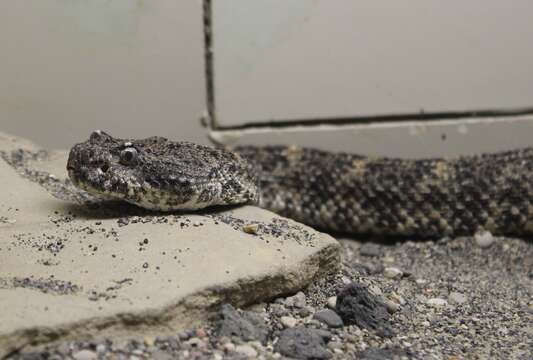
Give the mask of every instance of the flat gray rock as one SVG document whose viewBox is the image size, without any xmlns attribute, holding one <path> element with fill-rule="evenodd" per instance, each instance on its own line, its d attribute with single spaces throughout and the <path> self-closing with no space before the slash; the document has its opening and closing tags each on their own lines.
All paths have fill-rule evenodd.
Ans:
<svg viewBox="0 0 533 360">
<path fill-rule="evenodd" d="M 192 327 L 206 320 L 224 302 L 240 306 L 295 292 L 316 278 L 335 271 L 339 265 L 339 245 L 333 238 L 310 228 L 253 206 L 249 206 L 192 214 L 175 214 L 152 213 L 124 204 L 98 202 L 72 188 L 66 179 L 66 152 L 42 152 L 29 142 L 0 133 L 0 148 L 4 160 L 0 159 L 0 177 L 2 181 L 0 196 L 0 307 L 2 314 L 0 325 L 0 357 L 16 348 L 59 340 L 105 336 L 161 335 Z"/>
</svg>

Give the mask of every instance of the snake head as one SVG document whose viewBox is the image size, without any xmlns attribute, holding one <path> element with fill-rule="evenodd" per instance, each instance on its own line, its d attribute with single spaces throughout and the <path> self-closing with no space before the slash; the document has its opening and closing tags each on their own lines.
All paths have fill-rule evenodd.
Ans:
<svg viewBox="0 0 533 360">
<path fill-rule="evenodd" d="M 164 211 L 175 210 L 193 210 L 215 205 L 224 205 L 244 203 L 255 203 L 258 199 L 258 182 L 255 169 L 250 163 L 232 152 L 187 142 L 174 142 L 162 137 L 151 137 L 139 140 L 115 138 L 102 131 L 94 131 L 88 140 L 72 147 L 67 164 L 68 174 L 74 185 L 96 196 L 107 199 L 120 199 L 148 209 Z"/>
</svg>

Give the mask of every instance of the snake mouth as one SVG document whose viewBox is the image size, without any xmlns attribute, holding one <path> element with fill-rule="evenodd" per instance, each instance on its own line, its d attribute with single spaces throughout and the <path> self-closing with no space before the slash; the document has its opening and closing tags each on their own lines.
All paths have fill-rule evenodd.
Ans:
<svg viewBox="0 0 533 360">
<path fill-rule="evenodd" d="M 127 191 L 127 184 L 113 177 L 108 176 L 100 167 L 92 168 L 76 169 L 69 169 L 69 176 L 74 185 L 90 194 L 109 200 L 118 199 L 124 199 Z"/>
</svg>

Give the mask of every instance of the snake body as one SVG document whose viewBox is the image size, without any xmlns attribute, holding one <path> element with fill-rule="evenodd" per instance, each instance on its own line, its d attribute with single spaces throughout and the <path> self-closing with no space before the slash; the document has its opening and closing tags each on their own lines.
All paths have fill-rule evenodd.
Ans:
<svg viewBox="0 0 533 360">
<path fill-rule="evenodd" d="M 440 158 L 416 160 L 365 156 L 289 146 L 237 147 L 231 151 L 182 142 L 174 142 L 161 137 L 153 137 L 139 140 L 115 138 L 98 130 L 85 142 L 75 145 L 71 150 L 67 166 L 70 177 L 75 185 L 99 197 L 121 199 L 152 210 L 193 210 L 215 205 L 252 203 L 320 229 L 351 234 L 424 237 L 424 238 L 471 234 L 481 230 L 490 231 L 494 234 L 525 235 L 533 233 L 533 148 L 449 159 Z"/>
</svg>

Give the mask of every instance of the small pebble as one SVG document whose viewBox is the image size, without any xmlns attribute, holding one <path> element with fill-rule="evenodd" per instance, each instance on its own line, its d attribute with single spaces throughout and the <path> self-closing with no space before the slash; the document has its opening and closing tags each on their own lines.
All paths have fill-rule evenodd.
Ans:
<svg viewBox="0 0 533 360">
<path fill-rule="evenodd" d="M 297 324 L 297 319 L 294 318 L 289 316 L 282 316 L 280 319 L 280 321 L 285 328 L 292 328 L 296 326 Z"/>
<path fill-rule="evenodd" d="M 432 298 L 428 300 L 427 299 L 427 304 L 434 307 L 439 307 L 448 305 L 448 303 L 445 299 L 439 298 Z"/>
<path fill-rule="evenodd" d="M 95 352 L 88 350 L 85 349 L 77 352 L 72 355 L 72 357 L 76 360 L 94 360 L 98 359 L 98 355 Z"/>
<path fill-rule="evenodd" d="M 202 328 L 198 328 L 197 330 L 196 328 L 195 334 L 196 332 L 196 337 L 201 338 L 203 338 L 207 336 L 207 335 L 206 331 Z"/>
<path fill-rule="evenodd" d="M 343 322 L 339 315 L 337 313 L 330 309 L 326 309 L 317 312 L 314 314 L 313 319 L 317 320 L 327 325 L 328 327 L 333 328 L 338 328 L 343 326 Z"/>
<path fill-rule="evenodd" d="M 340 342 L 336 341 L 332 341 L 327 344 L 327 347 L 333 350 L 336 349 L 341 349 L 343 346 L 344 345 Z"/>
<path fill-rule="evenodd" d="M 191 338 L 191 333 L 188 331 L 183 331 L 178 334 L 179 339 L 183 341 L 187 340 Z"/>
<path fill-rule="evenodd" d="M 259 227 L 260 226 L 256 223 L 251 223 L 253 224 L 248 224 L 244 225 L 242 229 L 243 229 L 244 232 L 250 234 L 257 234 Z"/>
<path fill-rule="evenodd" d="M 394 267 L 386 267 L 383 273 L 385 277 L 392 279 L 398 279 L 402 277 L 403 276 L 403 272 L 399 269 Z"/>
<path fill-rule="evenodd" d="M 235 349 L 236 352 L 245 356 L 249 358 L 256 358 L 258 354 L 257 352 L 252 346 L 248 345 L 237 345 Z"/>
<path fill-rule="evenodd" d="M 298 312 L 301 317 L 306 317 L 312 315 L 314 312 L 315 314 L 315 308 L 314 308 L 310 306 L 306 306 L 301 309 L 300 308 L 299 312 Z"/>
<path fill-rule="evenodd" d="M 223 350 L 226 352 L 234 352 L 236 348 L 236 347 L 232 342 L 228 342 L 223 345 Z"/>
<path fill-rule="evenodd" d="M 391 297 L 393 300 L 394 301 L 400 305 L 405 305 L 406 303 L 405 299 L 397 293 L 393 292 L 391 295 Z"/>
<path fill-rule="evenodd" d="M 374 295 L 381 296 L 383 295 L 383 293 L 382 289 L 378 286 L 374 284 L 368 286 L 368 288 Z"/>
<path fill-rule="evenodd" d="M 142 357 L 144 355 L 144 351 L 141 349 L 136 349 L 132 351 L 132 354 L 137 356 Z"/>
<path fill-rule="evenodd" d="M 341 279 L 342 283 L 346 285 L 350 284 L 352 281 L 349 277 L 345 276 L 342 276 Z"/>
<path fill-rule="evenodd" d="M 151 337 L 145 337 L 144 340 L 144 344 L 148 347 L 154 346 L 155 342 L 155 338 Z"/>
<path fill-rule="evenodd" d="M 251 305 L 248 309 L 248 310 L 253 312 L 260 313 L 264 312 L 266 307 L 266 303 L 259 303 L 257 304 Z"/>
<path fill-rule="evenodd" d="M 302 308 L 306 307 L 306 296 L 303 292 L 299 292 L 295 295 L 290 297 L 285 298 L 285 305 L 289 307 Z"/>
<path fill-rule="evenodd" d="M 331 309 L 335 309 L 337 300 L 337 297 L 335 296 L 333 296 L 327 299 L 327 306 Z"/>
<path fill-rule="evenodd" d="M 463 294 L 458 292 L 451 292 L 448 297 L 448 299 L 450 303 L 461 304 L 465 303 L 467 301 L 467 297 Z"/>
<path fill-rule="evenodd" d="M 400 308 L 400 304 L 390 300 L 385 300 L 384 303 L 389 313 L 392 313 L 390 314 L 397 312 Z"/>
<path fill-rule="evenodd" d="M 474 238 L 477 245 L 481 248 L 487 248 L 491 246 L 495 241 L 496 240 L 494 236 L 488 231 L 482 231 L 484 232 L 479 232 L 474 235 Z"/>
</svg>

